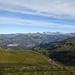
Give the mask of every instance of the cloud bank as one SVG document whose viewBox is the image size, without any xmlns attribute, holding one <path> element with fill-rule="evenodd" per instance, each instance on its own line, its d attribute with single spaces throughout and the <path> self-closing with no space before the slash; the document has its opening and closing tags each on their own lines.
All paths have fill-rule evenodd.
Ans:
<svg viewBox="0 0 75 75">
<path fill-rule="evenodd" d="M 28 14 L 39 15 L 48 16 L 52 16 L 59 17 L 57 16 L 61 17 L 59 16 L 67 18 L 65 17 L 67 16 L 73 18 L 75 18 L 75 0 L 1 0 L 0 3 L 0 10 L 5 10 L 13 12 L 25 13 L 26 15 L 26 13 Z"/>
</svg>

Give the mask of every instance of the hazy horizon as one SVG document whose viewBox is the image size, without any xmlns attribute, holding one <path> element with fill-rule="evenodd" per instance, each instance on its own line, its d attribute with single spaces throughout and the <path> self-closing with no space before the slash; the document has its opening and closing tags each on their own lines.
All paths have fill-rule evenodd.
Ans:
<svg viewBox="0 0 75 75">
<path fill-rule="evenodd" d="M 10 33 L 0 33 L 1 34 L 28 34 L 31 33 L 29 34 L 38 33 L 44 33 L 44 32 L 13 32 L 15 33 L 12 32 Z M 64 34 L 75 33 L 75 32 L 59 32 L 59 33 Z M 52 33 L 56 33 L 58 32 L 50 32 Z M 45 32 L 45 34 L 46 33 L 48 32 Z"/>
</svg>

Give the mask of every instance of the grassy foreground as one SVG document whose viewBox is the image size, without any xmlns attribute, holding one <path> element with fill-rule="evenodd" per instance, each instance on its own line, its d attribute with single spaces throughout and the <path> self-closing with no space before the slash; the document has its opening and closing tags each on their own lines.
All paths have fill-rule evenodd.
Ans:
<svg viewBox="0 0 75 75">
<path fill-rule="evenodd" d="M 49 64 L 48 60 L 42 55 L 38 53 L 28 50 L 16 50 L 14 51 L 0 51 L 0 63 L 19 63 L 32 64 L 32 65 L 40 63 L 41 64 Z"/>
<path fill-rule="evenodd" d="M 36 52 L 35 52 L 28 50 L 17 50 L 15 51 L 0 51 L 0 75 L 75 75 L 75 72 L 73 71 L 61 69 L 63 68 L 61 67 L 54 62 L 55 61 L 50 60 L 44 56 Z"/>
</svg>

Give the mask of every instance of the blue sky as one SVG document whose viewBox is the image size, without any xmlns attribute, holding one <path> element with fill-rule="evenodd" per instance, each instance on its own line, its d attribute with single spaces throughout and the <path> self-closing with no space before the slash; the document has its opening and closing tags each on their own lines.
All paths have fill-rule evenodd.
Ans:
<svg viewBox="0 0 75 75">
<path fill-rule="evenodd" d="M 75 32 L 75 0 L 0 0 L 0 34 L 15 33 L 28 33 L 43 32 L 62 32 L 64 33 Z"/>
</svg>

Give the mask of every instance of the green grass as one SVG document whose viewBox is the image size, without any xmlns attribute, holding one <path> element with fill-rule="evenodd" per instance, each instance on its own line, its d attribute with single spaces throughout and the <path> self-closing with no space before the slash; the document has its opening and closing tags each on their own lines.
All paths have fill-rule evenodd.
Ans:
<svg viewBox="0 0 75 75">
<path fill-rule="evenodd" d="M 36 52 L 34 52 L 30 50 L 16 50 L 14 51 L 0 51 L 0 75 L 74 75 L 75 73 L 75 72 L 66 71 L 62 69 L 62 68 L 53 61 L 48 61 L 50 60 L 41 54 Z"/>
<path fill-rule="evenodd" d="M 44 64 L 49 64 L 48 60 L 47 59 L 47 58 L 40 54 L 39 53 L 28 50 L 16 50 L 14 51 L 0 51 L 0 63 L 22 63 L 35 64 L 39 64 L 37 63 Z"/>
</svg>

